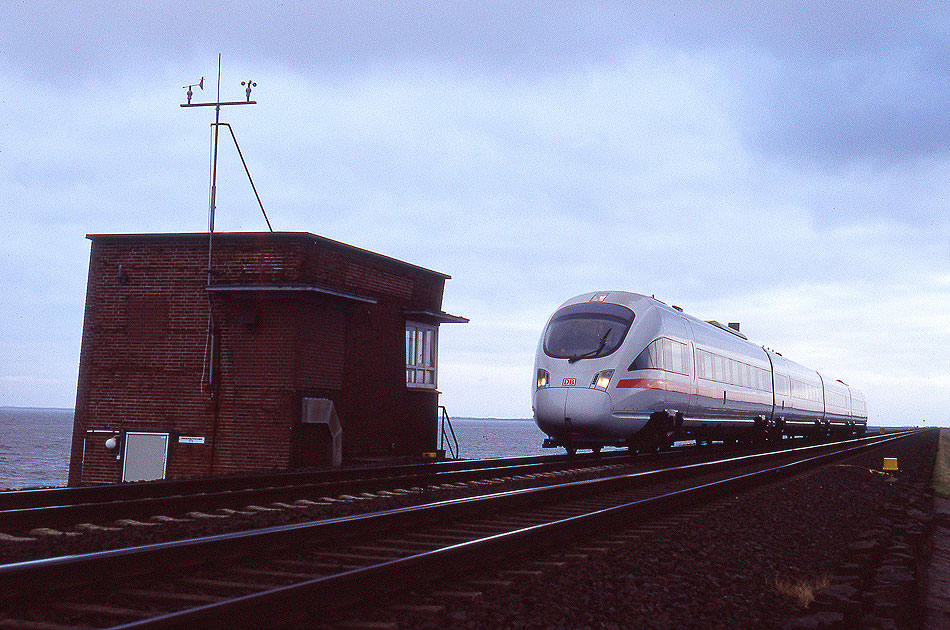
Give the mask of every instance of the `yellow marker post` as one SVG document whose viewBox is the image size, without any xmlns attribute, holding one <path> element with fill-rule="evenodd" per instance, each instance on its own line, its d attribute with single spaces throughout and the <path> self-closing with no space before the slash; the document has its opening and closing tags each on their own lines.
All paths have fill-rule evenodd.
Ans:
<svg viewBox="0 0 950 630">
<path fill-rule="evenodd" d="M 886 472 L 896 472 L 899 470 L 898 463 L 896 458 L 884 458 L 883 465 L 883 470 Z"/>
</svg>

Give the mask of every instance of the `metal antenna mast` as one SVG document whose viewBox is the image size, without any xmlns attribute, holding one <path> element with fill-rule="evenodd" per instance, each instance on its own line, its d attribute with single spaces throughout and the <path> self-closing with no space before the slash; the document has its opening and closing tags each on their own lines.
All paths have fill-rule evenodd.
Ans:
<svg viewBox="0 0 950 630">
<path fill-rule="evenodd" d="M 234 133 L 230 124 L 220 122 L 221 106 L 253 105 L 258 103 L 251 100 L 252 87 L 257 87 L 257 83 L 250 80 L 241 82 L 241 86 L 246 86 L 245 92 L 246 96 L 246 101 L 221 101 L 220 93 L 221 85 L 221 56 L 219 52 L 218 61 L 217 94 L 215 102 L 199 103 L 192 103 L 193 92 L 192 88 L 196 85 L 203 90 L 204 76 L 198 83 L 182 86 L 188 90 L 186 94 L 187 102 L 179 106 L 184 107 L 215 107 L 215 121 L 212 125 L 214 130 L 212 157 L 212 176 L 209 215 L 209 233 L 214 233 L 214 222 L 216 206 L 216 186 L 219 131 L 221 126 L 227 127 L 231 135 L 263 215 L 270 231 L 273 230 L 265 211 Z"/>
<path fill-rule="evenodd" d="M 257 102 L 251 100 L 252 88 L 258 85 L 252 81 L 242 81 L 241 85 L 245 87 L 246 101 L 221 101 L 220 93 L 221 85 L 221 55 L 219 52 L 218 59 L 217 93 L 215 102 L 203 103 L 193 103 L 193 87 L 197 85 L 203 91 L 204 76 L 196 83 L 184 86 L 187 90 L 186 96 L 187 102 L 179 106 L 184 107 L 215 107 L 215 121 L 212 125 L 213 129 L 212 169 L 208 230 L 208 258 L 207 283 L 210 288 L 213 281 L 212 262 L 212 250 L 216 204 L 216 185 L 219 131 L 221 126 L 226 126 L 229 130 L 269 230 L 273 231 L 234 133 L 230 124 L 220 122 L 221 106 L 253 105 Z M 206 344 L 201 388 L 214 397 L 216 388 L 215 375 L 215 364 L 216 330 L 210 292 L 208 293 L 209 313 Z"/>
</svg>

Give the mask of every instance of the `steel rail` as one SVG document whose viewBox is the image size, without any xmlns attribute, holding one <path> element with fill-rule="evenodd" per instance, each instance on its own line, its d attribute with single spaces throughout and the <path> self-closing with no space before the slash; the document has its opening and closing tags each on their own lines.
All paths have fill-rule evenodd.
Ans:
<svg viewBox="0 0 950 630">
<path fill-rule="evenodd" d="M 659 459 L 634 459 L 626 452 L 610 452 L 582 457 L 546 456 L 446 462 L 357 469 L 297 472 L 235 477 L 168 481 L 0 493 L 0 532 L 25 532 L 38 527 L 67 527 L 84 522 L 108 522 L 119 519 L 147 518 L 159 514 L 182 514 L 190 511 L 226 508 L 237 509 L 253 503 L 287 501 L 316 496 L 386 490 L 408 485 L 469 481 L 488 477 L 553 471 L 567 468 L 584 469 L 630 462 L 662 463 L 666 459 L 693 457 L 710 451 L 689 446 L 661 453 Z"/>
<path fill-rule="evenodd" d="M 627 452 L 604 452 L 599 457 L 588 455 L 572 459 L 565 455 L 552 455 L 511 458 L 496 458 L 477 460 L 459 460 L 427 463 L 284 472 L 185 479 L 24 490 L 0 491 L 0 510 L 23 509 L 89 503 L 99 503 L 188 494 L 197 494 L 316 483 L 345 482 L 369 478 L 380 479 L 416 476 L 422 473 L 437 473 L 476 470 L 516 466 L 549 465 L 569 462 L 594 465 L 607 459 L 629 457 Z"/>
<path fill-rule="evenodd" d="M 564 454 L 471 460 L 462 460 L 388 465 L 373 465 L 343 468 L 228 475 L 210 477 L 133 482 L 52 488 L 0 491 L 0 512 L 21 509 L 113 502 L 181 495 L 198 494 L 323 483 L 346 482 L 367 479 L 381 479 L 417 476 L 424 473 L 431 474 L 522 466 L 551 466 L 567 464 L 596 466 L 605 461 L 631 459 L 630 452 L 623 451 L 604 451 L 598 454 L 578 454 L 573 457 Z M 695 446 L 681 446 L 659 453 L 661 457 L 677 456 L 678 453 L 695 451 Z M 729 449 L 729 445 L 717 445 L 714 449 Z"/>
<path fill-rule="evenodd" d="M 647 483 L 680 479 L 788 457 L 806 455 L 809 461 L 817 461 L 829 451 L 831 456 L 838 456 L 842 443 L 797 447 L 791 450 L 734 457 L 715 461 L 539 487 L 508 491 L 331 519 L 270 527 L 136 547 L 14 563 L 0 566 L 0 600 L 29 594 L 39 589 L 63 588 L 84 584 L 111 576 L 136 574 L 161 569 L 179 568 L 205 563 L 208 558 L 247 553 L 284 546 L 303 539 L 308 542 L 337 540 L 363 536 L 388 529 L 401 528 L 534 505 L 562 501 L 641 486 Z M 849 452 L 906 436 L 902 435 L 866 438 L 845 442 Z"/>
<path fill-rule="evenodd" d="M 339 480 L 307 482 L 299 480 L 295 483 L 276 486 L 249 487 L 211 491 L 197 490 L 183 494 L 159 495 L 108 501 L 98 501 L 5 509 L 0 509 L 0 531 L 25 531 L 34 527 L 63 527 L 86 521 L 106 522 L 121 518 L 140 518 L 158 514 L 183 513 L 198 509 L 239 508 L 257 502 L 272 502 L 293 500 L 315 496 L 385 490 L 403 486 L 469 481 L 491 477 L 554 471 L 569 467 L 578 469 L 595 468 L 628 461 L 626 455 L 596 459 L 592 458 L 581 462 L 563 460 L 513 464 L 501 463 L 490 465 L 484 460 L 473 466 L 444 470 L 422 468 L 400 474 L 372 475 Z"/>
<path fill-rule="evenodd" d="M 587 513 L 511 530 L 445 546 L 441 548 L 268 590 L 114 626 L 113 630 L 190 628 L 197 627 L 253 628 L 273 623 L 276 618 L 287 621 L 304 616 L 312 616 L 313 612 L 301 610 L 300 601 L 320 602 L 320 609 L 349 605 L 381 593 L 404 589 L 424 581 L 431 581 L 450 572 L 474 569 L 516 549 L 519 553 L 606 529 L 618 523 L 638 523 L 675 510 L 770 482 L 856 453 L 905 436 L 900 435 L 825 453 L 811 454 L 803 459 L 694 486 L 591 511 Z"/>
</svg>

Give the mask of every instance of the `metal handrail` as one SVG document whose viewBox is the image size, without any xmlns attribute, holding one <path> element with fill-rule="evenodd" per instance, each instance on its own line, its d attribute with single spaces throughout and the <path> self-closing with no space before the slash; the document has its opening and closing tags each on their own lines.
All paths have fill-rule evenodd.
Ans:
<svg viewBox="0 0 950 630">
<path fill-rule="evenodd" d="M 441 411 L 441 427 L 440 450 L 446 453 L 446 447 L 447 437 L 452 438 L 448 443 L 448 452 L 452 459 L 458 459 L 459 455 L 459 443 L 452 426 L 450 418 L 444 405 L 440 405 L 439 408 Z M 448 426 L 449 434 L 446 433 L 446 426 Z"/>
</svg>

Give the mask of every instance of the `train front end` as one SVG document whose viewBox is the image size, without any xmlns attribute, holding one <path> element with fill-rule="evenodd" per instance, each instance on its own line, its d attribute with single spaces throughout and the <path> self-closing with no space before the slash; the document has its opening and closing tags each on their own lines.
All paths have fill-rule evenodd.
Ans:
<svg viewBox="0 0 950 630">
<path fill-rule="evenodd" d="M 632 418 L 625 414 L 615 414 L 616 381 L 623 372 L 618 358 L 635 320 L 635 313 L 629 306 L 607 301 L 608 293 L 593 293 L 575 298 L 558 309 L 547 323 L 540 339 L 536 355 L 533 400 L 534 419 L 540 429 L 549 436 L 545 446 L 563 446 L 571 453 L 579 447 L 597 449 L 605 445 L 624 445 L 646 423 L 646 418 Z"/>
</svg>

